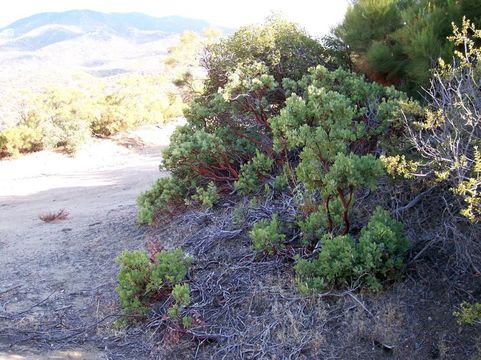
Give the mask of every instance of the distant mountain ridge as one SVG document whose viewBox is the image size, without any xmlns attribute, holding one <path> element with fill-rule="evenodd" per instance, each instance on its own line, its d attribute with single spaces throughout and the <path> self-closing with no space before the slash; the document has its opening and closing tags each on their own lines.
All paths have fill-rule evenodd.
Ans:
<svg viewBox="0 0 481 360">
<path fill-rule="evenodd" d="M 0 29 L 0 48 L 33 51 L 55 43 L 86 35 L 102 38 L 118 37 L 139 43 L 155 41 L 173 34 L 177 34 L 187 31 L 194 31 L 198 32 L 211 25 L 207 21 L 176 16 L 155 17 L 139 13 L 105 13 L 89 10 L 73 10 L 62 12 L 49 12 L 36 14 L 16 21 L 5 27 Z"/>
</svg>

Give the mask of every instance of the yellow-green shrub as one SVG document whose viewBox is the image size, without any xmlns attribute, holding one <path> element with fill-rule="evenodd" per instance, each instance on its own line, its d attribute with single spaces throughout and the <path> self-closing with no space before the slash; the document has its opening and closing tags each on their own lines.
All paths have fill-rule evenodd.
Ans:
<svg viewBox="0 0 481 360">
<path fill-rule="evenodd" d="M 7 129 L 0 132 L 0 158 L 6 156 L 16 156 L 22 153 L 40 150 L 42 147 L 42 134 L 41 129 L 35 128 L 31 128 L 25 125 L 21 125 L 17 127 Z"/>
</svg>

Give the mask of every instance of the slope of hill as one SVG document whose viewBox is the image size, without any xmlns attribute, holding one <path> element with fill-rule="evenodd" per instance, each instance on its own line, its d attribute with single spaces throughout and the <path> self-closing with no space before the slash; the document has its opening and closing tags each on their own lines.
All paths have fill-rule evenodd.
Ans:
<svg viewBox="0 0 481 360">
<path fill-rule="evenodd" d="M 136 42 L 143 42 L 154 41 L 173 34 L 177 34 L 186 31 L 199 31 L 210 25 L 206 21 L 175 16 L 157 18 L 139 13 L 104 13 L 87 10 L 73 10 L 59 13 L 40 13 L 17 21 L 5 27 L 0 30 L 0 47 L 5 49 L 26 50 L 36 50 L 54 43 L 68 40 L 73 37 L 85 35 L 104 38 L 119 37 Z"/>
<path fill-rule="evenodd" d="M 46 86 L 63 86 L 78 82 L 78 78 L 90 82 L 90 77 L 103 78 L 132 73 L 137 74 L 157 74 L 163 71 L 162 60 L 168 49 L 178 41 L 180 34 L 186 31 L 200 32 L 211 25 L 206 21 L 175 16 L 171 16 L 158 18 L 138 13 L 104 13 L 87 10 L 73 10 L 59 13 L 41 13 L 16 21 L 0 30 L 0 67 L 9 70 L 0 72 L 0 97 L 3 101 L 0 105 L 0 125 L 12 123 L 12 115 L 18 112 L 21 95 L 19 90 L 26 89 L 34 92 Z"/>
</svg>

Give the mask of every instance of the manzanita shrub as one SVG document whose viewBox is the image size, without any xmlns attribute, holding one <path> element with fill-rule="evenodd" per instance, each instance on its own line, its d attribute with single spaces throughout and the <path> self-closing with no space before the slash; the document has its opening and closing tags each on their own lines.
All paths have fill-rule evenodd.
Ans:
<svg viewBox="0 0 481 360">
<path fill-rule="evenodd" d="M 255 224 L 249 233 L 249 235 L 252 241 L 254 250 L 264 252 L 269 254 L 273 254 L 283 249 L 286 235 L 282 233 L 281 225 L 282 225 L 277 214 L 274 214 L 270 220 L 265 219 L 257 222 Z"/>
<path fill-rule="evenodd" d="M 151 261 L 147 252 L 138 250 L 134 251 L 125 251 L 116 259 L 121 268 L 118 277 L 118 285 L 116 289 L 120 299 L 120 303 L 124 313 L 129 319 L 140 318 L 146 316 L 149 311 L 149 305 L 157 299 L 170 294 L 175 287 L 181 285 L 185 279 L 189 266 L 191 262 L 191 258 L 185 255 L 181 249 L 167 250 L 158 252 L 155 256 L 155 261 Z M 182 305 L 186 305 L 187 301 L 182 301 Z M 185 294 L 181 299 L 186 300 Z"/>
<path fill-rule="evenodd" d="M 191 303 L 190 294 L 190 288 L 188 284 L 176 284 L 172 290 L 172 297 L 174 301 L 173 305 L 169 307 L 167 313 L 170 319 L 178 322 L 185 328 L 189 328 L 192 324 L 192 316 L 188 315 L 183 316 L 182 313 L 185 307 Z"/>
<path fill-rule="evenodd" d="M 186 191 L 185 185 L 180 182 L 174 181 L 174 179 L 169 177 L 164 177 L 157 180 L 152 187 L 152 188 L 140 194 L 137 199 L 138 211 L 138 222 L 141 224 L 151 224 L 154 220 L 156 212 L 160 210 L 171 212 L 178 204 L 183 202 L 183 197 Z"/>
<path fill-rule="evenodd" d="M 240 171 L 239 178 L 234 184 L 235 189 L 242 194 L 251 193 L 257 191 L 260 187 L 262 180 L 269 176 L 272 170 L 274 164 L 273 160 L 261 152 L 257 151 L 255 156 L 248 162 L 242 165 Z"/>
<path fill-rule="evenodd" d="M 285 78 L 284 85 L 290 95 L 279 115 L 270 119 L 275 149 L 280 153 L 298 151 L 299 155 L 295 171 L 297 182 L 302 184 L 306 190 L 317 196 L 320 200 L 314 215 L 310 214 L 300 225 L 306 232 L 305 241 L 317 240 L 323 232 L 348 234 L 350 230 L 350 212 L 355 200 L 356 191 L 366 188 L 372 190 L 376 187 L 378 180 L 384 173 L 383 163 L 374 155 L 380 152 L 389 150 L 396 133 L 402 125 L 401 111 L 404 103 L 409 101 L 401 91 L 366 82 L 363 77 L 343 70 L 330 71 L 322 66 L 310 69 L 308 74 L 296 83 Z M 324 229 L 316 235 L 312 226 Z"/>
<path fill-rule="evenodd" d="M 173 134 L 170 145 L 163 153 L 162 167 L 171 172 L 170 178 L 159 180 L 153 188 L 139 196 L 139 221 L 151 224 L 157 212 L 170 211 L 181 203 L 214 207 L 221 193 L 236 193 L 242 196 L 251 196 L 253 201 L 264 192 L 270 196 L 289 195 L 296 213 L 294 224 L 283 224 L 278 215 L 256 222 L 249 233 L 254 250 L 270 254 L 280 253 L 288 244 L 304 255 L 319 250 L 319 257 L 312 261 L 299 259 L 296 266 L 299 287 L 304 290 L 347 285 L 357 279 L 373 289 L 378 289 L 380 284 L 402 268 L 407 250 L 407 243 L 399 223 L 392 219 L 386 211 L 376 210 L 365 228 L 358 235 L 352 232 L 352 210 L 356 205 L 356 194 L 364 190 L 374 190 L 385 173 L 385 164 L 379 156 L 403 159 L 403 142 L 400 136 L 405 125 L 403 110 L 414 105 L 405 94 L 395 89 L 366 81 L 364 77 L 342 69 L 332 70 L 325 66 L 329 63 L 318 58 L 323 48 L 295 26 L 278 19 L 270 19 L 261 27 L 243 28 L 229 38 L 209 47 L 203 62 L 208 74 L 203 93 L 196 95 L 185 112 L 187 123 Z M 233 215 L 236 223 L 246 216 L 237 212 Z M 299 241 L 285 241 L 294 233 Z"/>
<path fill-rule="evenodd" d="M 285 92 L 280 83 L 284 76 L 299 80 L 308 68 L 316 64 L 324 63 L 322 45 L 293 24 L 273 16 L 264 25 L 244 27 L 228 38 L 207 48 L 206 55 L 202 62 L 208 73 L 203 92 L 195 96 L 184 113 L 188 124 L 177 129 L 171 138 L 170 145 L 164 150 L 162 167 L 171 172 L 171 181 L 163 180 L 139 197 L 139 222 L 152 223 L 156 212 L 175 209 L 178 196 L 189 202 L 214 205 L 215 201 L 199 201 L 199 196 L 205 198 L 204 189 L 215 186 L 218 193 L 234 191 L 236 182 L 240 192 L 254 191 L 260 181 L 252 181 L 252 176 L 263 178 L 270 171 L 271 163 L 280 163 L 278 155 L 274 153 L 269 118 L 279 113 L 285 101 Z M 303 55 L 297 57 L 300 50 Z"/>
<path fill-rule="evenodd" d="M 343 235 L 335 236 L 331 234 L 324 235 L 321 240 L 321 248 L 317 258 L 311 261 L 299 258 L 295 266 L 298 287 L 301 292 L 306 293 L 325 290 L 330 287 L 351 285 L 356 282 L 364 285 L 371 290 L 378 290 L 382 288 L 382 281 L 393 280 L 404 265 L 409 247 L 409 241 L 404 237 L 402 224 L 391 217 L 387 211 L 377 208 L 374 212 L 367 225 L 362 230 L 358 240 L 350 235 Z"/>
<path fill-rule="evenodd" d="M 205 188 L 201 187 L 198 187 L 195 194 L 191 198 L 205 208 L 212 208 L 219 200 L 219 195 L 216 187 L 214 183 L 210 182 Z"/>
</svg>

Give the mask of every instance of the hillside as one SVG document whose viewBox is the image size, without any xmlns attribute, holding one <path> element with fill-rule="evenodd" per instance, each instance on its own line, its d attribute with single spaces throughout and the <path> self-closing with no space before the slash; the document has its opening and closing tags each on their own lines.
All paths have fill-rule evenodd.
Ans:
<svg viewBox="0 0 481 360">
<path fill-rule="evenodd" d="M 157 18 L 138 13 L 103 13 L 87 10 L 74 10 L 57 13 L 41 13 L 16 21 L 0 30 L 0 64 L 11 69 L 7 74 L 2 74 L 2 77 L 16 78 L 17 69 L 22 71 L 22 75 L 28 72 L 41 72 L 50 66 L 63 69 L 80 68 L 97 76 L 103 76 L 133 71 L 138 72 L 159 70 L 159 57 L 165 54 L 166 48 L 172 44 L 182 32 L 189 31 L 199 32 L 212 25 L 205 21 L 175 16 Z"/>
<path fill-rule="evenodd" d="M 87 10 L 74 10 L 57 13 L 41 13 L 16 21 L 0 30 L 0 67 L 9 70 L 0 72 L 0 95 L 4 100 L 0 105 L 0 126 L 14 122 L 12 114 L 18 113 L 22 99 L 21 90 L 28 89 L 34 92 L 46 86 L 69 86 L 76 87 L 78 83 L 92 83 L 97 78 L 107 78 L 127 74 L 158 74 L 162 72 L 162 60 L 169 48 L 178 42 L 180 34 L 186 31 L 200 32 L 211 25 L 206 21 L 176 16 L 158 18 L 138 13 L 103 13 Z"/>
<path fill-rule="evenodd" d="M 0 284 L 0 359 L 33 358 L 132 359 L 253 359 L 435 360 L 481 359 L 481 32 L 471 19 L 481 19 L 469 0 L 448 2 L 425 0 L 356 0 L 346 11 L 345 19 L 327 38 L 315 39 L 299 25 L 274 14 L 261 23 L 243 26 L 225 39 L 216 31 L 173 33 L 155 41 L 140 42 L 131 32 L 161 34 L 150 25 L 131 27 L 87 14 L 87 20 L 35 22 L 17 24 L 3 34 L 19 38 L 32 35 L 61 40 L 34 50 L 4 50 L 21 58 L 26 71 L 8 74 L 12 84 L 32 76 L 13 125 L 0 130 L 0 263 L 4 271 Z M 35 91 L 37 86 L 65 81 L 70 84 Z M 161 57 L 167 39 L 179 38 Z M 453 61 L 438 57 L 441 46 Z M 37 60 L 36 70 L 28 66 Z"/>
<path fill-rule="evenodd" d="M 207 21 L 192 19 L 176 16 L 170 16 L 158 18 L 138 13 L 104 13 L 87 10 L 73 10 L 71 11 L 42 13 L 18 20 L 0 30 L 0 48 L 24 51 L 37 50 L 55 43 L 66 41 L 82 36 L 97 40 L 107 40 L 117 37 L 137 43 L 142 43 L 154 41 L 186 31 L 200 31 L 210 25 Z"/>
</svg>

